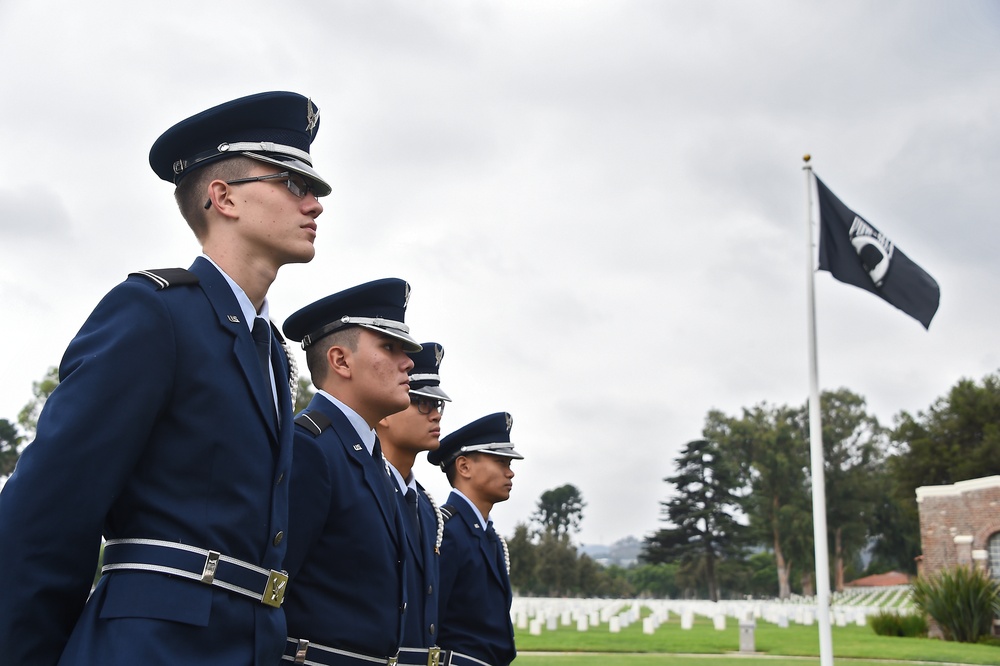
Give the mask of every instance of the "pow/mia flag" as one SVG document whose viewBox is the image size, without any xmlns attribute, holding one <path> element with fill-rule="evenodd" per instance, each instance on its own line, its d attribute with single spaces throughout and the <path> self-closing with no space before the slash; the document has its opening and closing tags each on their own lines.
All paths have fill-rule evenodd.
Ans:
<svg viewBox="0 0 1000 666">
<path fill-rule="evenodd" d="M 927 329 L 939 306 L 940 292 L 937 282 L 926 272 L 906 256 L 891 240 L 860 216 L 846 206 L 816 177 L 820 216 L 819 270 L 829 271 L 838 281 L 857 286 L 875 294 L 920 322 Z"/>
</svg>

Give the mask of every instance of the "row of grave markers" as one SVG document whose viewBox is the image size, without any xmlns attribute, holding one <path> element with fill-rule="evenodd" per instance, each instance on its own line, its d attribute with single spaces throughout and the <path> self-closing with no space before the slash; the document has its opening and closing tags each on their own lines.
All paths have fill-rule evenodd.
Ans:
<svg viewBox="0 0 1000 666">
<path fill-rule="evenodd" d="M 802 625 L 813 625 L 816 620 L 815 606 L 785 604 L 778 602 L 727 602 L 652 600 L 614 601 L 595 599 L 515 598 L 511 611 L 512 622 L 520 630 L 527 629 L 531 635 L 540 635 L 543 630 L 554 631 L 561 627 L 575 626 L 581 632 L 607 624 L 609 632 L 616 633 L 641 620 L 644 634 L 653 634 L 662 624 L 671 620 L 672 614 L 679 616 L 681 630 L 692 630 L 696 615 L 712 619 L 715 630 L 726 630 L 728 617 L 737 620 L 741 626 L 762 620 L 786 629 L 791 622 Z M 868 615 L 880 612 L 881 607 L 834 607 L 831 611 L 831 622 L 837 626 L 866 626 Z M 651 610 L 645 618 L 641 617 L 642 606 Z"/>
</svg>

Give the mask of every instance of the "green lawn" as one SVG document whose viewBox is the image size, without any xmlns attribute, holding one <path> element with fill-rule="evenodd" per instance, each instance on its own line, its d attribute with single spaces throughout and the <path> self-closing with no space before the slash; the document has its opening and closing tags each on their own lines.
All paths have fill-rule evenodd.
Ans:
<svg viewBox="0 0 1000 666">
<path fill-rule="evenodd" d="M 663 666 L 667 664 L 671 666 L 818 666 L 819 658 L 794 657 L 784 658 L 765 657 L 719 656 L 708 655 L 696 656 L 655 654 L 621 654 L 599 655 L 594 654 L 576 655 L 548 655 L 536 653 L 520 654 L 514 663 L 518 666 Z M 850 666 L 894 666 L 906 666 L 921 662 L 892 662 L 869 660 L 852 660 L 848 662 Z M 837 664 L 844 664 L 844 659 L 838 659 Z"/>
<path fill-rule="evenodd" d="M 689 659 L 698 666 L 758 662 L 738 654 L 739 642 L 738 622 L 728 617 L 726 630 L 715 630 L 711 619 L 697 616 L 692 630 L 681 630 L 678 616 L 673 616 L 670 622 L 662 624 L 653 635 L 642 634 L 642 622 L 633 623 L 616 634 L 609 633 L 607 623 L 579 633 L 573 625 L 533 636 L 526 630 L 515 630 L 520 662 L 549 666 L 597 666 L 595 659 L 604 659 L 601 664 L 607 666 L 606 657 L 537 655 L 524 653 L 552 652 L 661 653 L 627 658 L 628 666 L 643 666 L 647 659 L 663 663 L 662 653 L 673 653 L 670 664 L 688 664 L 678 659 Z M 878 637 L 869 627 L 832 627 L 833 650 L 835 658 L 937 662 L 997 666 L 1000 662 L 1000 647 L 961 644 L 921 638 Z M 818 627 L 792 624 L 786 629 L 758 620 L 755 632 L 755 648 L 761 656 L 819 657 Z M 678 655 L 713 655 L 730 655 L 715 662 L 697 656 L 683 657 Z M 768 666 L 786 666 L 786 660 L 767 659 L 759 662 Z M 787 664 L 818 664 L 817 660 L 787 660 Z"/>
</svg>

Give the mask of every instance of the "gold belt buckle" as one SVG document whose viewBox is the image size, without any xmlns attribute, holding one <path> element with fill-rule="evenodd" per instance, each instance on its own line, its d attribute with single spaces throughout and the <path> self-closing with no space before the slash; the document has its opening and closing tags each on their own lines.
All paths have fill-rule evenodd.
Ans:
<svg viewBox="0 0 1000 666">
<path fill-rule="evenodd" d="M 398 658 L 398 651 L 397 654 L 386 659 L 386 666 L 397 666 Z"/>
<path fill-rule="evenodd" d="M 266 588 L 262 597 L 261 602 L 265 605 L 277 608 L 281 606 L 288 582 L 288 577 L 287 572 L 271 570 Z"/>
<path fill-rule="evenodd" d="M 440 666 L 441 652 L 441 648 L 436 646 L 428 648 L 428 655 L 427 666 Z"/>
</svg>

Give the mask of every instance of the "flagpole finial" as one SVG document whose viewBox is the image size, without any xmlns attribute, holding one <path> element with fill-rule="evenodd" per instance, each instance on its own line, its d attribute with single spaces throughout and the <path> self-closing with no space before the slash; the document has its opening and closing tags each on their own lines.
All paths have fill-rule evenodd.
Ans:
<svg viewBox="0 0 1000 666">
<path fill-rule="evenodd" d="M 806 164 L 807 163 L 811 160 L 811 155 L 807 153 L 803 156 L 803 160 Z"/>
</svg>

